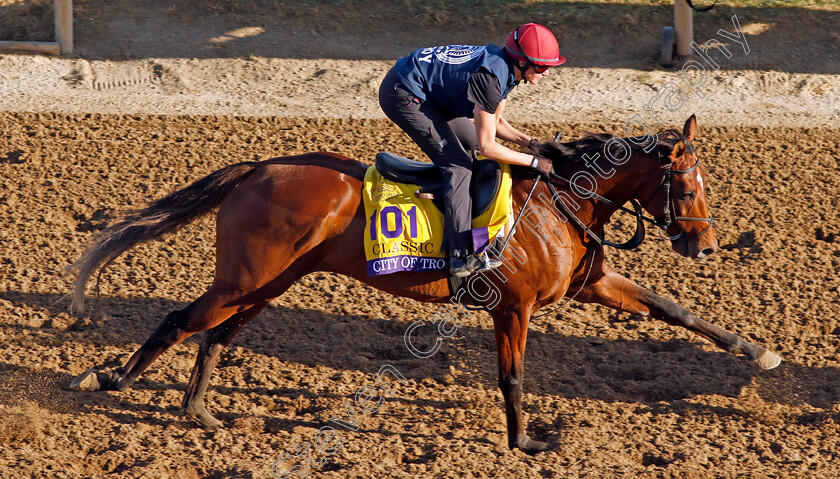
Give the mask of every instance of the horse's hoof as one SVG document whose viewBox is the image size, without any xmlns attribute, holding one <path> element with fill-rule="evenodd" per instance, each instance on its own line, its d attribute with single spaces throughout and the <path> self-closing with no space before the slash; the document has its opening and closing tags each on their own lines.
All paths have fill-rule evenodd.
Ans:
<svg viewBox="0 0 840 479">
<path fill-rule="evenodd" d="M 75 378 L 69 385 L 69 389 L 86 392 L 101 390 L 101 386 L 98 380 L 96 372 L 94 369 L 88 369 Z"/>
<path fill-rule="evenodd" d="M 781 362 L 781 358 L 777 355 L 765 349 L 755 360 L 755 362 L 759 367 L 763 369 L 768 370 L 772 369 L 778 366 Z"/>
<path fill-rule="evenodd" d="M 211 415 L 204 406 L 192 407 L 188 406 L 185 411 L 186 415 L 201 424 L 207 432 L 211 432 L 216 430 L 224 424 Z"/>
<path fill-rule="evenodd" d="M 217 430 L 223 426 L 223 423 L 215 418 L 209 414 L 207 414 L 206 417 L 200 420 L 206 432 L 213 432 Z"/>
<path fill-rule="evenodd" d="M 527 454 L 532 455 L 549 450 L 551 447 L 549 443 L 545 442 L 537 441 L 532 439 L 526 435 L 522 435 L 517 441 L 516 447 L 521 450 Z"/>
</svg>

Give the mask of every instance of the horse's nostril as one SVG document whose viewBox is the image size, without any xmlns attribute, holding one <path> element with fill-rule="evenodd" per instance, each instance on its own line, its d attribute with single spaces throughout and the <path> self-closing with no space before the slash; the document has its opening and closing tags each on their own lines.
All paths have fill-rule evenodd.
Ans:
<svg viewBox="0 0 840 479">
<path fill-rule="evenodd" d="M 716 252 L 716 248 L 707 248 L 702 250 L 700 256 L 702 257 L 706 257 Z"/>
</svg>

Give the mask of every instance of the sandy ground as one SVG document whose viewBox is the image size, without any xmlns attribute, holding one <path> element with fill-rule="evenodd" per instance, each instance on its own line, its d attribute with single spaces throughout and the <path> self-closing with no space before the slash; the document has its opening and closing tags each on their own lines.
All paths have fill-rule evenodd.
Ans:
<svg viewBox="0 0 840 479">
<path fill-rule="evenodd" d="M 356 60 L 330 60 L 326 64 L 320 61 L 270 58 L 205 60 L 201 59 L 132 60 L 120 63 L 35 57 L 6 56 L 0 60 L 0 90 L 10 93 L 0 97 L 0 110 L 125 114 L 140 113 L 190 115 L 301 116 L 327 118 L 384 118 L 377 101 L 378 85 L 393 62 Z M 706 70 L 688 70 L 681 79 L 679 71 L 560 67 L 537 86 L 523 85 L 511 95 L 507 112 L 512 122 L 596 121 L 621 125 L 638 114 L 651 124 L 655 121 L 645 113 L 645 109 L 653 111 L 665 127 L 681 123 L 691 112 L 707 124 L 739 126 L 840 126 L 840 75 L 787 73 L 772 71 L 734 70 L 716 72 L 708 65 Z M 664 102 L 674 84 L 679 89 L 668 106 Z"/>
<path fill-rule="evenodd" d="M 74 113 L 278 116 L 332 118 L 384 118 L 376 101 L 379 82 L 394 60 L 419 47 L 444 43 L 500 44 L 513 25 L 471 25 L 455 19 L 432 22 L 394 4 L 360 4 L 350 11 L 340 12 L 326 4 L 318 6 L 276 4 L 263 11 L 257 2 L 226 10 L 220 3 L 142 1 L 133 3 L 84 1 L 76 4 L 76 51 L 70 58 L 21 55 L 0 55 L 0 111 L 48 111 Z M 600 11 L 579 4 L 546 19 L 558 36 L 567 62 L 536 87 L 524 85 L 511 94 L 507 116 L 513 121 L 529 123 L 591 121 L 619 127 L 637 113 L 668 128 L 694 113 L 704 125 L 749 126 L 840 127 L 840 11 L 787 9 L 719 9 L 696 15 L 694 41 L 721 47 L 680 59 L 671 69 L 658 66 L 661 28 L 673 23 L 673 12 L 666 7 L 612 6 Z M 3 0 L 0 10 L 11 19 L 0 23 L 0 31 L 13 36 L 31 16 L 15 17 L 17 10 L 2 5 L 19 0 Z M 44 33 L 32 27 L 30 40 Z"/>
<path fill-rule="evenodd" d="M 101 305 L 82 318 L 66 314 L 68 282 L 59 271 L 80 253 L 86 239 L 116 210 L 141 204 L 226 164 L 275 152 L 294 153 L 326 148 L 369 159 L 381 146 L 407 153 L 400 133 L 384 121 L 289 118 L 175 117 L 2 113 L 5 154 L 0 168 L 5 186 L 1 254 L 4 270 L 0 291 L 2 326 L 0 465 L 6 477 L 140 477 L 268 477 L 272 462 L 300 442 L 310 439 L 383 364 L 393 364 L 409 378 L 376 414 L 363 417 L 359 432 L 342 432 L 346 446 L 329 460 L 321 475 L 329 477 L 562 477 L 611 474 L 697 476 L 838 476 L 839 371 L 837 367 L 840 247 L 836 241 L 839 182 L 824 173 L 837 168 L 839 130 L 703 128 L 698 147 L 708 169 L 709 190 L 722 248 L 713 259 L 700 264 L 682 260 L 658 241 L 647 241 L 637 252 L 609 253 L 616 269 L 720 325 L 779 352 L 786 361 L 776 370 L 763 373 L 693 336 L 658 323 L 600 308 L 571 304 L 534 321 L 529 338 L 525 403 L 532 433 L 560 444 L 558 451 L 531 457 L 506 450 L 501 396 L 497 389 L 491 319 L 480 313 L 428 361 L 412 358 L 401 341 L 408 324 L 433 314 L 433 307 L 389 296 L 348 279 L 324 274 L 306 277 L 242 332 L 222 359 L 208 397 L 210 408 L 230 426 L 212 435 L 196 428 L 180 414 L 179 406 L 197 345 L 192 340 L 164 354 L 131 391 L 77 394 L 63 389 L 74 374 L 99 364 L 127 359 L 168 311 L 184 306 L 207 287 L 213 270 L 213 221 L 191 227 L 169 240 L 145 245 L 119 259 L 103 277 Z M 530 132 L 560 129 L 574 133 L 597 125 L 529 124 Z"/>
<path fill-rule="evenodd" d="M 411 50 L 408 40 L 348 51 L 345 37 L 291 31 L 285 38 L 320 47 L 276 57 L 258 49 L 247 53 L 250 23 L 222 16 L 204 26 L 207 30 L 193 57 L 165 49 L 151 37 L 171 26 L 126 21 L 119 12 L 102 9 L 98 32 L 91 27 L 78 40 L 78 55 L 67 59 L 0 54 L 0 206 L 0 418 L 0 476 L 5 477 L 270 477 L 274 461 L 314 436 L 385 363 L 394 365 L 408 378 L 376 414 L 360 415 L 359 431 L 341 431 L 344 446 L 311 474 L 326 477 L 810 477 L 840 477 L 840 352 L 840 226 L 840 179 L 840 81 L 836 51 L 824 48 L 821 63 L 807 47 L 763 35 L 762 25 L 747 28 L 755 38 L 749 56 L 731 43 L 733 57 L 716 72 L 709 68 L 703 98 L 686 88 L 686 103 L 670 112 L 660 101 L 654 107 L 667 126 L 680 126 L 689 114 L 697 113 L 701 130 L 697 146 L 708 173 L 707 188 L 722 250 L 703 264 L 682 260 L 659 241 L 649 240 L 634 252 L 608 252 L 613 267 L 709 320 L 783 355 L 779 369 L 764 373 L 684 331 L 634 316 L 572 303 L 534 320 L 529 333 L 524 401 L 530 434 L 558 444 L 557 450 L 532 457 L 506 448 L 502 397 L 497 388 L 491 319 L 478 313 L 434 357 L 422 361 L 410 355 L 401 341 L 407 326 L 434 313 L 434 307 L 381 293 L 347 278 L 321 273 L 303 279 L 243 330 L 223 356 L 208 395 L 208 408 L 228 425 L 214 434 L 195 427 L 179 410 L 197 346 L 192 339 L 161 356 L 131 390 L 80 394 L 64 389 L 73 376 L 91 366 L 125 361 L 169 311 L 185 306 L 206 288 L 213 273 L 213 219 L 191 226 L 172 238 L 140 247 L 117 260 L 102 277 L 102 297 L 85 316 L 67 314 L 68 279 L 60 271 L 79 255 L 90 235 L 121 210 L 141 205 L 232 162 L 318 150 L 336 151 L 368 162 L 381 149 L 416 157 L 418 152 L 378 111 L 374 92 L 391 59 Z M 592 47 L 591 64 L 560 68 L 538 87 L 522 87 L 512 96 L 509 117 L 532 135 L 545 138 L 560 130 L 572 138 L 589 131 L 618 131 L 669 82 L 685 86 L 677 73 Z M 486 43 L 488 33 L 474 29 L 452 33 L 462 43 Z M 136 34 L 137 41 L 95 42 L 122 28 Z M 195 26 L 172 37 L 190 39 L 200 30 Z M 717 24 L 697 32 L 702 40 L 717 32 Z M 569 48 L 586 52 L 586 36 Z M 788 65 L 783 59 L 797 55 L 810 57 Z"/>
</svg>

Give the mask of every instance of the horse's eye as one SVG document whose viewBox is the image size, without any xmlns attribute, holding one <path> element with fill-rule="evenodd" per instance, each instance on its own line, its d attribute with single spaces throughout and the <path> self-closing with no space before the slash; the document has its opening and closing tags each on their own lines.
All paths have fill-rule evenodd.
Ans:
<svg viewBox="0 0 840 479">
<path fill-rule="evenodd" d="M 679 196 L 679 199 L 687 201 L 693 200 L 695 197 L 695 192 L 693 191 L 686 191 Z"/>
</svg>

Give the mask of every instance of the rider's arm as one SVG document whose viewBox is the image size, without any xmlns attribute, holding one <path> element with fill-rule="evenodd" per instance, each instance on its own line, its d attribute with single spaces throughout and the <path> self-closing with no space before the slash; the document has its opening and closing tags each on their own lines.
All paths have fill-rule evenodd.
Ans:
<svg viewBox="0 0 840 479">
<path fill-rule="evenodd" d="M 488 158 L 505 163 L 527 166 L 531 166 L 534 160 L 534 155 L 514 151 L 495 141 L 497 136 L 505 140 L 516 141 L 513 137 L 507 137 L 502 136 L 510 133 L 511 126 L 501 118 L 505 103 L 503 99 L 493 114 L 476 105 L 474 109 L 474 119 L 478 140 L 480 154 Z"/>
<path fill-rule="evenodd" d="M 524 147 L 529 147 L 529 143 L 531 139 L 529 136 L 513 127 L 504 117 L 500 116 L 497 125 L 496 137 L 506 141 L 512 142 Z M 500 104 L 499 108 L 502 109 L 504 105 Z"/>
<path fill-rule="evenodd" d="M 486 70 L 479 70 L 468 79 L 467 86 L 467 97 L 474 105 L 474 118 L 479 144 L 480 153 L 485 156 L 494 160 L 513 164 L 532 165 L 534 160 L 532 155 L 523 154 L 507 148 L 495 141 L 497 137 L 504 140 L 514 142 L 522 146 L 528 146 L 530 140 L 528 136 L 512 127 L 502 116 L 506 101 L 502 96 L 499 79 Z"/>
</svg>

